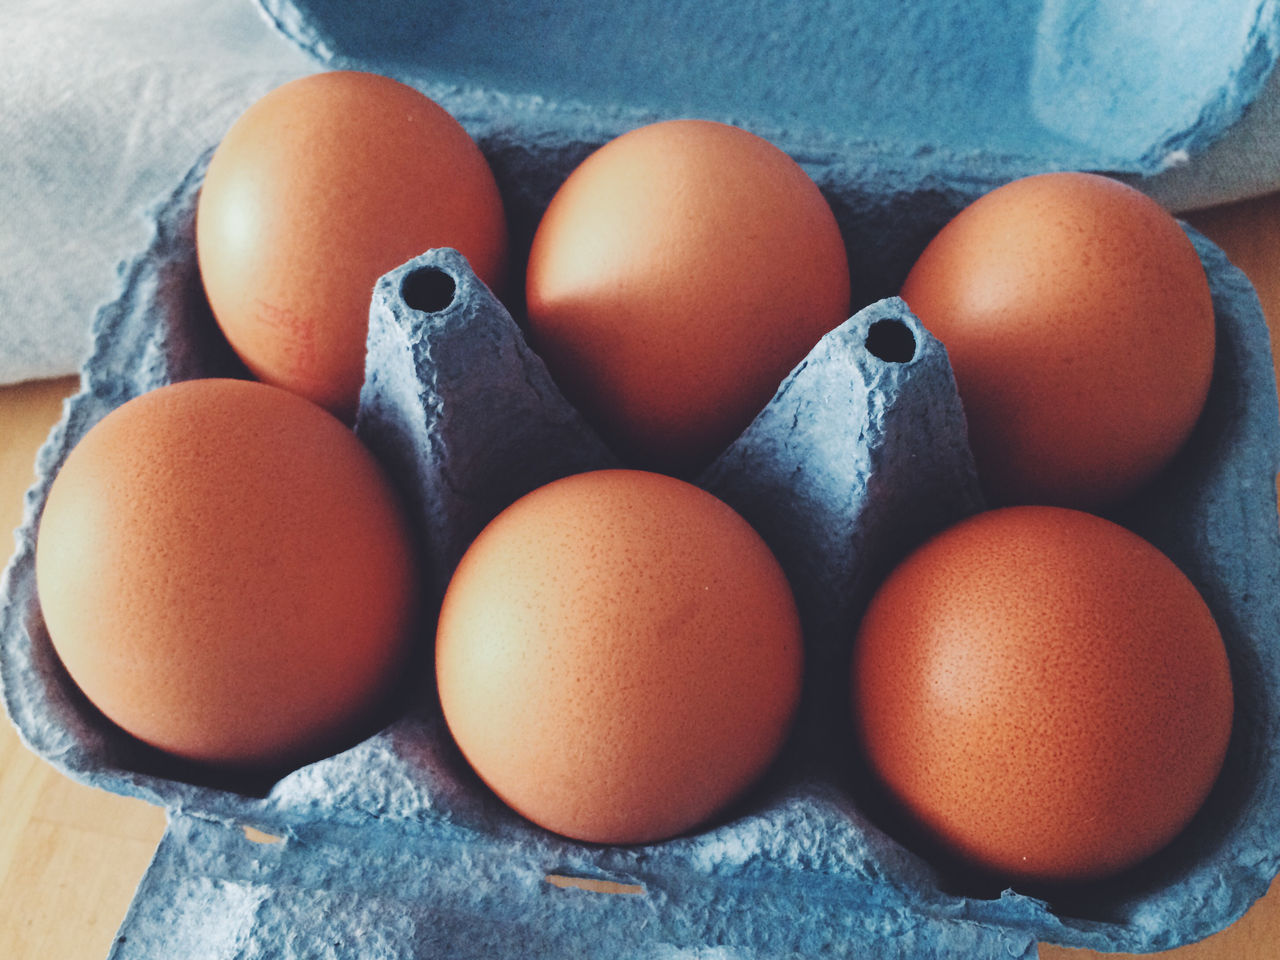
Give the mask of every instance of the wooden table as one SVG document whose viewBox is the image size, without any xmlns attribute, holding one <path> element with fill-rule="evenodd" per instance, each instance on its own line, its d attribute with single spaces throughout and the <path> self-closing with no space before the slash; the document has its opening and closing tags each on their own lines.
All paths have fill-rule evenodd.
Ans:
<svg viewBox="0 0 1280 960">
<path fill-rule="evenodd" d="M 164 812 L 140 801 L 125 799 L 71 782 L 26 750 L 7 723 L 0 725 L 0 956 L 8 960 L 102 960 L 164 829 Z M 61 399 L 74 389 L 74 378 L 0 387 L 0 530 L 11 530 L 21 519 L 21 495 L 31 480 L 35 451 L 60 412 Z M 1219 244 L 1250 277 L 1259 291 L 1274 340 L 1280 340 L 1280 193 L 1192 215 L 1190 221 Z M 1273 960 L 1280 955 L 1280 882 L 1231 928 L 1197 944 L 1156 955 L 1174 960 Z M 1043 946 L 1042 960 L 1085 960 L 1096 953 Z M 0 556 L 12 551 L 7 537 Z"/>
</svg>

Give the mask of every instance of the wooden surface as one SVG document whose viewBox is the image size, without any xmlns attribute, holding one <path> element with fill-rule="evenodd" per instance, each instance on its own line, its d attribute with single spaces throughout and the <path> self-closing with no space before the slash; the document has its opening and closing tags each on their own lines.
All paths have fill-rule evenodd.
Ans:
<svg viewBox="0 0 1280 960">
<path fill-rule="evenodd" d="M 71 782 L 26 750 L 8 723 L 0 724 L 0 958 L 7 960 L 102 960 L 165 826 L 163 812 L 140 801 L 125 799 Z M 31 481 L 35 450 L 60 414 L 61 399 L 75 387 L 73 379 L 0 387 L 0 531 L 12 530 L 20 522 L 22 493 Z M 1220 245 L 1257 286 L 1275 342 L 1280 311 L 1280 193 L 1257 200 L 1195 214 L 1188 219 Z M 1177 960 L 1273 960 L 1280 955 L 1280 882 L 1235 925 L 1203 942 L 1153 956 Z M 1097 953 L 1042 946 L 1042 960 L 1087 960 Z M 12 552 L 6 536 L 0 556 Z"/>
<path fill-rule="evenodd" d="M 26 749 L 7 720 L 0 724 L 0 958 L 15 960 L 103 960 L 162 833 L 166 819 L 162 810 L 139 801 L 123 798 L 70 781 Z M 74 378 L 12 386 L 0 390 L 0 520 L 6 560 L 12 550 L 11 532 L 21 521 L 23 493 L 32 481 L 35 452 L 60 414 L 62 398 L 75 388 Z"/>
</svg>

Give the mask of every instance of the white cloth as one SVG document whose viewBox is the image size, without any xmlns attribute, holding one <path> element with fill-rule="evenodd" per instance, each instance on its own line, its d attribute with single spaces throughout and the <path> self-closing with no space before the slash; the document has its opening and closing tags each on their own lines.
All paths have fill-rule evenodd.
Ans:
<svg viewBox="0 0 1280 960">
<path fill-rule="evenodd" d="M 151 233 L 145 210 L 175 187 L 196 158 L 219 139 L 247 104 L 280 83 L 316 69 L 317 65 L 272 29 L 249 0 L 0 0 L 0 383 L 74 372 L 87 353 L 89 325 L 95 308 L 116 294 L 115 267 L 144 249 Z"/>
</svg>

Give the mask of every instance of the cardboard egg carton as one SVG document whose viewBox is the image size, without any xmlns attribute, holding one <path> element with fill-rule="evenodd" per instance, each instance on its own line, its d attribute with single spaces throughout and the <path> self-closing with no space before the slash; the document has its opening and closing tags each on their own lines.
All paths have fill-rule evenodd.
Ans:
<svg viewBox="0 0 1280 960">
<path fill-rule="evenodd" d="M 430 666 L 431 623 L 423 623 L 418 681 L 398 720 L 364 742 L 270 782 L 232 780 L 159 754 L 115 728 L 74 687 L 51 648 L 34 589 L 34 535 L 52 476 L 88 427 L 124 401 L 176 379 L 247 375 L 212 321 L 194 257 L 194 212 L 207 154 L 154 212 L 155 240 L 125 269 L 120 295 L 98 313 L 81 386 L 45 445 L 3 586 L 0 663 L 7 709 L 28 745 L 74 779 L 165 806 L 170 824 L 111 954 L 117 958 L 610 956 L 617 957 L 1034 957 L 1037 940 L 1125 952 L 1167 948 L 1224 928 L 1264 892 L 1280 866 L 1280 554 L 1275 478 L 1280 462 L 1280 415 L 1266 326 L 1250 284 L 1208 240 L 1188 230 L 1210 278 L 1219 347 L 1208 404 L 1186 448 L 1150 487 L 1109 514 L 1167 552 L 1202 592 L 1221 628 L 1232 664 L 1237 721 L 1224 771 L 1200 815 L 1165 851 L 1116 879 L 1049 896 L 981 887 L 914 854 L 866 789 L 848 731 L 847 657 L 859 613 L 881 576 L 924 537 L 983 507 L 946 352 L 893 293 L 927 240 L 970 199 L 1016 175 L 1070 167 L 1155 173 L 1174 152 L 1214 140 L 1248 102 L 1280 49 L 1280 27 L 1260 12 L 1228 49 L 1221 28 L 1157 17 L 1140 25 L 1147 42 L 1195 62 L 1214 52 L 1215 69 L 1188 73 L 1155 112 L 1132 107 L 1150 79 L 1130 59 L 1098 71 L 1124 15 L 1077 15 L 1084 5 L 1050 0 L 1038 12 L 928 4 L 909 14 L 855 2 L 835 27 L 801 5 L 742 3 L 727 20 L 725 5 L 631 6 L 592 16 L 590 3 L 471 4 L 438 30 L 429 6 L 388 3 L 356 21 L 340 4 L 263 2 L 268 18 L 326 65 L 374 68 L 413 82 L 464 121 L 490 160 L 505 199 L 518 263 L 555 188 L 594 146 L 643 121 L 690 113 L 743 123 L 803 162 L 833 205 L 850 254 L 856 312 L 814 347 L 743 434 L 695 480 L 742 512 L 771 546 L 793 583 L 806 631 L 806 684 L 797 729 L 766 778 L 728 812 L 692 834 L 638 848 L 579 844 L 538 829 L 503 806 L 465 765 L 440 718 Z M 366 376 L 356 428 L 405 496 L 426 561 L 423 595 L 437 601 L 469 540 L 508 503 L 548 480 L 617 461 L 560 392 L 521 333 L 518 297 L 504 306 L 453 250 L 433 250 L 385 275 L 372 293 Z M 976 83 L 1013 105 L 1005 114 L 974 107 Z M 545 51 L 568 51 L 582 71 L 553 70 Z M 724 61 L 699 84 L 711 52 Z M 279 839 L 250 839 L 248 825 Z M 431 79 L 410 68 L 431 61 Z"/>
</svg>

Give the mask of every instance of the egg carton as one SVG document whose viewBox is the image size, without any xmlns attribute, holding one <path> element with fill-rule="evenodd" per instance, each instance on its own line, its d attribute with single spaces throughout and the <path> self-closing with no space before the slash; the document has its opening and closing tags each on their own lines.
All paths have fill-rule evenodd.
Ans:
<svg viewBox="0 0 1280 960">
<path fill-rule="evenodd" d="M 1165 551 L 1200 589 L 1224 634 L 1236 690 L 1235 726 L 1222 776 L 1190 827 L 1151 860 L 1113 879 L 1068 891 L 993 889 L 917 856 L 869 790 L 854 755 L 847 709 L 847 659 L 859 613 L 878 581 L 914 544 L 983 507 L 946 353 L 893 292 L 928 239 L 974 196 L 1015 175 L 1056 166 L 1095 166 L 1069 152 L 969 156 L 963 138 L 944 157 L 789 135 L 754 122 L 806 165 L 831 203 L 851 254 L 857 312 L 813 348 L 742 435 L 695 480 L 743 513 L 770 545 L 793 583 L 805 628 L 806 682 L 797 727 L 777 763 L 749 794 L 703 829 L 664 842 L 627 848 L 570 842 L 528 823 L 500 803 L 465 764 L 440 717 L 430 665 L 431 622 L 422 624 L 418 683 L 395 723 L 348 749 L 270 782 L 228 778 L 148 749 L 105 720 L 71 682 L 52 649 L 36 598 L 33 543 L 50 482 L 72 447 L 96 421 L 126 400 L 166 383 L 204 376 L 248 376 L 212 321 L 194 257 L 194 210 L 208 155 L 154 212 L 155 240 L 123 271 L 121 295 L 98 313 L 81 385 L 42 450 L 2 589 L 0 672 L 7 709 L 27 745 L 74 779 L 166 807 L 170 824 L 112 950 L 113 958 L 540 956 L 610 955 L 618 958 L 857 957 L 1034 957 L 1037 941 L 1141 953 L 1196 940 L 1236 920 L 1280 871 L 1280 545 L 1275 480 L 1280 463 L 1280 419 L 1267 329 L 1253 289 L 1214 245 L 1187 229 L 1210 278 L 1219 348 L 1207 406 L 1184 450 L 1153 484 L 1109 515 Z M 426 562 L 423 595 L 437 601 L 469 540 L 510 501 L 551 479 L 617 462 L 558 389 L 521 333 L 518 297 L 505 307 L 453 250 L 432 250 L 384 276 L 372 292 L 367 371 L 355 430 L 385 465 L 408 505 Z M 517 263 L 555 187 L 595 145 L 660 113 L 496 93 L 448 82 L 417 84 L 468 124 L 492 165 L 508 209 Z M 335 14 L 323 4 L 266 4 L 273 21 L 328 65 L 353 66 L 330 32 Z M 1047 2 L 1046 23 L 1067 23 L 1070 4 Z M 388 16 L 403 16 L 413 4 L 387 4 Z M 657 56 L 680 60 L 679 44 Z"/>
</svg>

